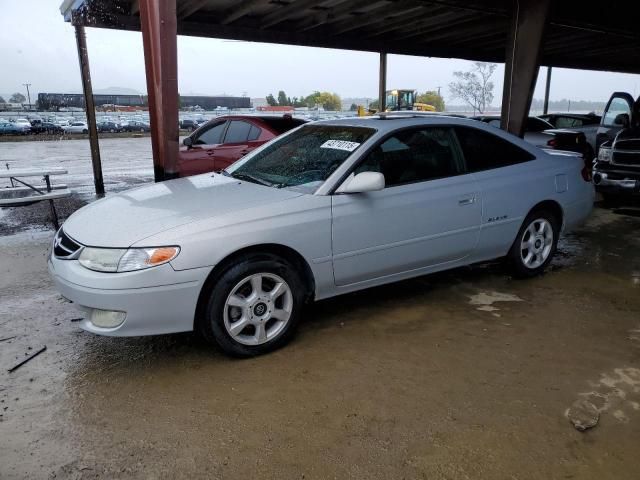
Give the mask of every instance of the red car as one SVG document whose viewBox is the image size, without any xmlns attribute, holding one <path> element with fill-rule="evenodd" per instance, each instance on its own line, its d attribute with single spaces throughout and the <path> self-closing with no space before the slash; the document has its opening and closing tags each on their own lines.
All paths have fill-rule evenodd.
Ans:
<svg viewBox="0 0 640 480">
<path fill-rule="evenodd" d="M 183 140 L 183 146 L 180 148 L 178 162 L 180 176 L 182 177 L 214 171 L 223 170 L 252 150 L 279 135 L 304 123 L 304 120 L 294 119 L 290 115 L 280 116 L 255 116 L 239 115 L 237 116 L 221 116 L 209 121 Z"/>
</svg>

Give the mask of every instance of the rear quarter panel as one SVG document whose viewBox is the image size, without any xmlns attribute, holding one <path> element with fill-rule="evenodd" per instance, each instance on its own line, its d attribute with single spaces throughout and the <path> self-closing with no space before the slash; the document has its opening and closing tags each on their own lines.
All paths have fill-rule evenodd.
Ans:
<svg viewBox="0 0 640 480">
<path fill-rule="evenodd" d="M 526 216 L 538 203 L 549 200 L 557 202 L 562 209 L 564 222 L 568 227 L 573 227 L 583 221 L 590 212 L 593 204 L 593 186 L 582 179 L 580 172 L 584 164 L 581 157 L 573 155 L 554 155 L 535 149 L 536 159 L 516 165 L 475 173 L 482 192 L 482 217 L 479 243 L 475 256 L 475 261 L 500 257 L 507 254 Z"/>
</svg>

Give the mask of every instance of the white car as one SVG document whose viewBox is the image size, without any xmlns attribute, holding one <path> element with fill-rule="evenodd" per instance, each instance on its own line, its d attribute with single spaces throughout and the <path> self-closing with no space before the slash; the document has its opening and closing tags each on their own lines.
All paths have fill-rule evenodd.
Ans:
<svg viewBox="0 0 640 480">
<path fill-rule="evenodd" d="M 88 126 L 87 124 L 83 122 L 79 122 L 75 121 L 76 122 L 71 122 L 71 124 L 63 127 L 65 133 L 84 133 L 84 134 L 88 133 Z"/>
<path fill-rule="evenodd" d="M 283 345 L 292 336 L 306 302 L 505 256 L 517 276 L 528 277 L 541 273 L 553 258 L 560 233 L 582 223 L 591 212 L 595 193 L 582 157 L 571 153 L 546 152 L 508 133 L 473 120 L 442 116 L 387 116 L 343 119 L 305 124 L 253 150 L 220 174 L 208 173 L 137 188 L 96 201 L 71 215 L 56 235 L 48 267 L 60 293 L 85 311 L 80 327 L 94 333 L 115 336 L 147 335 L 195 330 L 233 356 L 259 355 Z"/>
</svg>

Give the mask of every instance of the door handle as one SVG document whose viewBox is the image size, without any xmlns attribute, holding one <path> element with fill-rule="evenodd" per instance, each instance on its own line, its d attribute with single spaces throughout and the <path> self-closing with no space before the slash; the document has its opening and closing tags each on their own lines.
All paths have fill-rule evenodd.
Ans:
<svg viewBox="0 0 640 480">
<path fill-rule="evenodd" d="M 458 201 L 459 205 L 462 206 L 471 205 L 475 203 L 476 197 L 474 196 L 470 196 L 472 197 L 467 197 L 463 198 Z"/>
</svg>

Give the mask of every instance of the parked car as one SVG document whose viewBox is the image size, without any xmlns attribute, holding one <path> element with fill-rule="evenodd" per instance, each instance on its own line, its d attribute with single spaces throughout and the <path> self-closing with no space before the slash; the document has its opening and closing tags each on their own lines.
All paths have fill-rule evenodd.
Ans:
<svg viewBox="0 0 640 480">
<path fill-rule="evenodd" d="M 587 142 L 585 133 L 564 129 L 557 129 L 547 121 L 537 117 L 527 117 L 525 125 L 524 140 L 540 148 L 547 148 L 557 150 L 570 151 L 578 153 L 584 156 L 585 162 L 590 166 L 595 155 Z M 489 124 L 500 129 L 501 121 L 499 116 L 478 116 L 473 118 Z"/>
<path fill-rule="evenodd" d="M 596 136 L 599 125 L 601 121 L 601 116 L 594 113 L 585 114 L 563 113 L 542 114 L 538 117 L 553 125 L 554 128 L 578 131 L 584 133 L 587 142 L 591 148 L 590 157 L 594 159 L 596 148 Z"/>
<path fill-rule="evenodd" d="M 605 109 L 597 135 L 597 142 L 599 146 L 598 156 L 593 169 L 593 180 L 597 190 L 608 201 L 617 200 L 625 196 L 640 196 L 640 96 L 635 102 L 630 94 L 623 92 L 615 92 L 609 100 Z"/>
<path fill-rule="evenodd" d="M 70 123 L 70 125 L 61 127 L 63 128 L 65 133 L 72 134 L 82 133 L 84 134 L 88 133 L 88 126 L 85 122 L 75 121 Z"/>
<path fill-rule="evenodd" d="M 541 150 L 515 136 L 468 119 L 406 115 L 335 120 L 307 124 L 274 139 L 222 172 L 168 181 L 115 194 L 80 209 L 69 218 L 55 236 L 49 268 L 59 292 L 86 312 L 80 328 L 99 334 L 115 336 L 145 335 L 197 330 L 230 355 L 252 356 L 278 348 L 291 339 L 305 302 L 505 256 L 517 276 L 530 277 L 541 273 L 553 258 L 561 229 L 571 229 L 585 220 L 593 208 L 594 187 L 585 177 L 583 159 L 577 154 Z"/>
<path fill-rule="evenodd" d="M 122 126 L 123 131 L 132 132 L 150 132 L 151 129 L 149 124 L 145 122 L 134 120 L 128 122 Z"/>
<path fill-rule="evenodd" d="M 184 119 L 179 121 L 179 128 L 183 130 L 195 131 L 199 126 L 200 126 L 196 120 L 192 119 Z"/>
<path fill-rule="evenodd" d="M 26 135 L 31 132 L 31 127 L 22 124 L 18 124 L 14 122 L 6 122 L 0 124 L 0 134 Z"/>
<path fill-rule="evenodd" d="M 64 133 L 64 129 L 58 125 L 50 122 L 46 122 L 40 121 L 42 122 L 38 122 L 31 126 L 31 132 L 35 134 L 45 133 L 46 134 L 60 134 Z"/>
<path fill-rule="evenodd" d="M 254 149 L 281 134 L 291 129 L 302 125 L 306 121 L 286 116 L 255 116 L 240 115 L 236 116 L 220 116 L 208 122 L 184 140 L 179 152 L 178 164 L 180 176 L 186 176 L 224 169 Z"/>
<path fill-rule="evenodd" d="M 18 118 L 14 120 L 14 123 L 19 126 L 29 127 L 30 128 L 31 127 L 31 123 L 28 119 L 22 118 Z"/>
<path fill-rule="evenodd" d="M 116 123 L 112 121 L 104 121 L 97 124 L 97 129 L 99 133 L 109 132 L 112 133 L 120 132 L 123 130 L 120 124 Z"/>
</svg>

